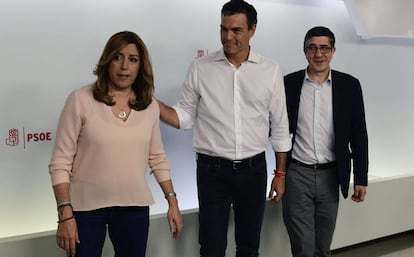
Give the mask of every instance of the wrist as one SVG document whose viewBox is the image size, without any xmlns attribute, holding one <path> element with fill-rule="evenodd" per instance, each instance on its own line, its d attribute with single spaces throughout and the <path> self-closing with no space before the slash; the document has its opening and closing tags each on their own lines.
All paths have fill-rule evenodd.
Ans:
<svg viewBox="0 0 414 257">
<path fill-rule="evenodd" d="M 62 219 L 58 219 L 57 223 L 60 224 L 75 218 L 76 217 L 72 215 L 72 216 Z"/>
<path fill-rule="evenodd" d="M 170 192 L 165 193 L 165 199 L 167 199 L 168 201 L 168 199 L 173 197 L 176 198 L 177 194 L 176 196 L 176 192 L 172 191 Z"/>
<path fill-rule="evenodd" d="M 284 178 L 286 175 L 286 171 L 280 170 L 275 169 L 273 175 L 276 177 L 280 178 Z"/>
<path fill-rule="evenodd" d="M 63 201 L 65 202 L 61 202 L 57 204 L 57 208 L 58 212 L 59 210 L 64 208 L 67 207 L 71 207 L 69 208 L 73 209 L 72 206 L 72 205 L 70 201 Z"/>
</svg>

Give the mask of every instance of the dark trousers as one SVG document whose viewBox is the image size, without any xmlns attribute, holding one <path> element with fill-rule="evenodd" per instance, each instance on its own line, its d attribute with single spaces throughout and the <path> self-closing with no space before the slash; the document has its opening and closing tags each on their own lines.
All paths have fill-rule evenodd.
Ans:
<svg viewBox="0 0 414 257">
<path fill-rule="evenodd" d="M 338 209 L 339 197 L 339 188 L 336 167 L 321 170 L 303 167 L 296 164 L 289 164 L 288 171 L 286 177 L 286 190 L 283 199 L 283 214 L 284 220 L 290 239 L 292 254 L 295 257 L 326 257 L 331 256 L 330 248 L 335 227 Z"/>
<path fill-rule="evenodd" d="M 76 219 L 78 230 L 80 243 L 76 247 L 76 257 L 101 257 L 107 230 L 114 249 L 115 257 L 145 257 L 147 243 L 149 224 L 149 207 L 110 207 L 89 211 L 78 211 L 74 212 Z"/>
<path fill-rule="evenodd" d="M 197 163 L 197 177 L 199 208 L 199 233 L 200 253 L 201 257 L 225 257 L 227 242 L 227 235 L 230 207 L 233 206 L 235 229 L 236 257 L 257 257 L 260 241 L 260 235 L 266 198 L 267 170 L 266 165 L 265 154 L 263 153 L 239 163 L 232 163 L 232 161 L 198 154 Z"/>
</svg>

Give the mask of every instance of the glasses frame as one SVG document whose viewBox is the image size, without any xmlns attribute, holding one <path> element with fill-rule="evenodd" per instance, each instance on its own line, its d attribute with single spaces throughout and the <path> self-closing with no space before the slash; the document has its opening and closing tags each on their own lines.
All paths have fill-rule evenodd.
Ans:
<svg viewBox="0 0 414 257">
<path fill-rule="evenodd" d="M 315 54 L 318 50 L 322 53 L 320 54 L 328 54 L 332 52 L 333 47 L 332 47 L 328 45 L 320 45 L 320 46 L 313 44 L 311 44 L 306 47 L 306 52 L 310 54 Z"/>
</svg>

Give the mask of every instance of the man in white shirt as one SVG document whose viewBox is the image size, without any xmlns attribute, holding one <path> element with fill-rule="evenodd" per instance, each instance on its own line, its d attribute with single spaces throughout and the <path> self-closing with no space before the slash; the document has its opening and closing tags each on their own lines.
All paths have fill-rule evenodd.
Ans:
<svg viewBox="0 0 414 257">
<path fill-rule="evenodd" d="M 224 257 L 227 243 L 227 231 L 230 207 L 234 209 L 236 250 L 236 257 L 257 257 L 260 241 L 260 234 L 266 198 L 267 172 L 265 152 L 269 138 L 276 155 L 276 168 L 269 195 L 273 202 L 279 201 L 284 192 L 284 178 L 286 167 L 286 153 L 291 147 L 284 89 L 283 78 L 278 64 L 252 51 L 249 43 L 255 32 L 258 14 L 253 6 L 243 1 L 231 1 L 222 6 L 220 31 L 223 48 L 203 58 L 196 59 L 190 68 L 178 104 L 171 108 L 160 102 L 161 120 L 176 128 L 188 129 L 194 126 L 193 148 L 197 155 L 197 178 L 199 205 L 199 237 L 201 257 Z"/>
</svg>

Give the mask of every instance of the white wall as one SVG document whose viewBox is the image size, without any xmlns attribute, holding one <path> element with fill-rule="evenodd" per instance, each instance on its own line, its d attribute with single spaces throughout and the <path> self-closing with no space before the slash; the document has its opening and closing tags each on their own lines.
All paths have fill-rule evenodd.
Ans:
<svg viewBox="0 0 414 257">
<path fill-rule="evenodd" d="M 1 83 L 0 107 L 1 113 L 0 136 L 3 142 L 0 146 L 0 201 L 2 208 L 0 215 L 0 238 L 4 238 L 54 230 L 56 226 L 56 209 L 47 170 L 56 124 L 63 102 L 70 91 L 94 80 L 92 71 L 109 36 L 121 30 L 131 30 L 137 32 L 147 44 L 151 53 L 156 77 L 156 96 L 170 104 L 175 104 L 188 67 L 199 49 L 210 52 L 220 48 L 219 36 L 220 8 L 225 1 L 157 0 L 148 1 L 142 0 L 80 0 L 64 1 L 42 0 L 2 0 L 0 4 L 0 26 L 1 44 L 0 51 Z M 412 41 L 377 41 L 373 42 L 361 40 L 356 33 L 343 1 L 322 0 L 316 1 L 258 0 L 253 2 L 258 10 L 258 28 L 251 44 L 255 50 L 280 62 L 284 73 L 304 68 L 306 64 L 302 51 L 303 37 L 309 28 L 316 25 L 329 26 L 337 36 L 337 49 L 332 65 L 336 69 L 350 73 L 361 79 L 365 99 L 370 148 L 370 175 L 377 178 L 403 175 L 412 172 L 413 162 L 411 147 L 414 143 L 414 137 L 409 136 L 414 130 L 412 72 L 414 54 Z M 162 130 L 166 150 L 172 165 L 173 177 L 182 209 L 197 208 L 196 197 L 194 156 L 191 149 L 191 131 L 178 131 L 163 125 Z M 153 178 L 149 176 L 157 204 L 150 209 L 152 214 L 160 214 L 166 210 L 165 202 Z M 11 128 L 19 129 L 20 143 L 14 146 L 5 145 Z M 52 140 L 39 141 L 27 140 L 29 134 L 51 132 Z M 274 162 L 272 153 L 268 150 L 269 174 Z"/>
</svg>

